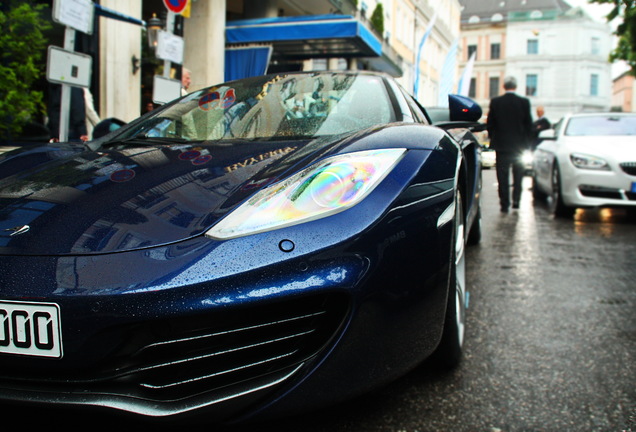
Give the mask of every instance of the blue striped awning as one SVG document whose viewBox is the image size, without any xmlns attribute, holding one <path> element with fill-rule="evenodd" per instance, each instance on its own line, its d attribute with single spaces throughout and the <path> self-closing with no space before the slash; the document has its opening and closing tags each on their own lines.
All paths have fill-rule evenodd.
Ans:
<svg viewBox="0 0 636 432">
<path fill-rule="evenodd" d="M 289 59 L 326 58 L 378 57 L 382 55 L 382 42 L 363 24 L 352 16 L 340 15 L 321 15 L 311 16 L 269 18 L 234 21 L 228 22 L 226 26 L 226 44 L 241 44 L 264 43 L 271 44 L 274 50 L 273 57 L 283 57 Z"/>
</svg>

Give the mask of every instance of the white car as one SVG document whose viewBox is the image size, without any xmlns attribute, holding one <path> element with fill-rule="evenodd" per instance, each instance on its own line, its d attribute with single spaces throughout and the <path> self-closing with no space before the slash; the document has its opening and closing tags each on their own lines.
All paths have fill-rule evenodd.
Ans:
<svg viewBox="0 0 636 432">
<path fill-rule="evenodd" d="M 555 130 L 543 131 L 540 136 L 543 141 L 535 150 L 533 162 L 533 192 L 535 197 L 548 197 L 551 210 L 559 217 L 571 217 L 577 207 L 636 207 L 636 113 L 587 113 L 566 116 L 560 121 Z"/>
<path fill-rule="evenodd" d="M 481 164 L 482 168 L 487 169 L 492 168 L 496 166 L 496 154 L 495 150 L 487 147 L 481 147 Z"/>
</svg>

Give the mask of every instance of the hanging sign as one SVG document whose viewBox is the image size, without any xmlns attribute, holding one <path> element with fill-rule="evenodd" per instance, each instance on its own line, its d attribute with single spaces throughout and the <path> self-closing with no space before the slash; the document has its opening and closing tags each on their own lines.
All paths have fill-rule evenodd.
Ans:
<svg viewBox="0 0 636 432">
<path fill-rule="evenodd" d="M 56 22 L 87 34 L 92 34 L 93 30 L 94 8 L 92 1 L 88 0 L 54 0 L 52 19 Z"/>
<path fill-rule="evenodd" d="M 87 88 L 91 85 L 92 58 L 88 55 L 65 50 L 55 46 L 48 46 L 47 73 L 46 77 L 49 82 Z"/>
<path fill-rule="evenodd" d="M 164 4 L 169 11 L 176 13 L 181 13 L 185 9 L 188 4 L 188 0 L 164 0 Z"/>
<path fill-rule="evenodd" d="M 159 31 L 158 36 L 158 42 L 156 50 L 156 56 L 163 60 L 167 60 L 173 63 L 181 64 L 183 63 L 184 47 L 184 42 L 183 38 L 166 31 Z"/>
<path fill-rule="evenodd" d="M 155 74 L 153 82 L 153 102 L 160 104 L 164 104 L 173 100 L 181 96 L 181 81 L 167 78 Z"/>
</svg>

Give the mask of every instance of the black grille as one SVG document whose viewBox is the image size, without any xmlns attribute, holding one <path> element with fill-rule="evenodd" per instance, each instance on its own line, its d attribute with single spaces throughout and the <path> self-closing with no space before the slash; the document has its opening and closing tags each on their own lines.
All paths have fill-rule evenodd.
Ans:
<svg viewBox="0 0 636 432">
<path fill-rule="evenodd" d="M 126 341 L 91 377 L 80 371 L 76 373 L 48 371 L 46 384 L 52 391 L 74 389 L 123 395 L 130 395 L 160 402 L 176 400 L 212 392 L 209 397 L 214 398 L 215 391 L 225 394 L 232 393 L 232 386 L 240 386 L 242 390 L 249 389 L 250 381 L 262 386 L 269 375 L 276 379 L 287 371 L 291 371 L 321 351 L 337 333 L 348 311 L 348 301 L 343 295 L 321 295 L 249 308 L 239 309 L 184 319 L 164 321 L 118 329 L 117 333 L 126 334 Z M 31 370 L 26 381 L 32 380 L 41 371 Z M 39 380 L 36 388 L 43 389 L 43 383 Z M 6 378 L 0 378 L 0 384 L 8 382 Z"/>
<path fill-rule="evenodd" d="M 578 188 L 582 195 L 589 197 L 611 199 L 620 200 L 624 199 L 618 189 L 614 189 L 606 188 L 590 185 L 582 185 Z"/>
<path fill-rule="evenodd" d="M 620 166 L 623 171 L 629 175 L 636 176 L 636 162 L 624 162 L 626 163 L 621 163 Z"/>
</svg>

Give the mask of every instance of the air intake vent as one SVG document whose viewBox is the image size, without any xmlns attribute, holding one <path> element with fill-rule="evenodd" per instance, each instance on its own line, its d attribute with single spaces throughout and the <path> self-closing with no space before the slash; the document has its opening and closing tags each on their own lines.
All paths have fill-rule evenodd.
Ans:
<svg viewBox="0 0 636 432">
<path fill-rule="evenodd" d="M 279 380 L 319 353 L 337 334 L 349 309 L 348 298 L 338 295 L 321 295 L 247 308 L 237 308 L 198 316 L 151 323 L 118 329 L 111 334 L 125 335 L 125 339 L 116 352 L 100 363 L 99 371 L 67 371 L 18 370 L 12 366 L 12 374 L 24 375 L 24 380 L 0 378 L 0 385 L 10 382 L 29 388 L 29 381 L 40 390 L 67 392 L 76 389 L 90 393 L 107 391 L 110 395 L 131 396 L 157 402 L 177 401 L 206 394 L 205 399 L 226 398 L 234 393 L 232 388 L 240 388 L 240 392 L 249 392 L 250 386 L 260 387 Z"/>
<path fill-rule="evenodd" d="M 636 176 L 636 162 L 624 162 L 626 163 L 621 163 L 620 166 L 623 171 L 629 175 Z"/>
</svg>

